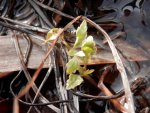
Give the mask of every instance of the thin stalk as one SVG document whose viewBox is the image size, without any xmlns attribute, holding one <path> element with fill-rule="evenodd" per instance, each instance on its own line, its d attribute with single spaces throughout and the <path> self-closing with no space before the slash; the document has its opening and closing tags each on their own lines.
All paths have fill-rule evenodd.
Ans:
<svg viewBox="0 0 150 113">
<path fill-rule="evenodd" d="M 128 106 L 127 112 L 130 113 L 135 113 L 134 106 L 133 98 L 132 93 L 131 91 L 129 82 L 126 71 L 125 70 L 123 63 L 118 53 L 116 48 L 108 34 L 106 33 L 104 29 L 101 28 L 101 27 L 91 20 L 85 17 L 82 18 L 88 21 L 87 22 L 92 25 L 104 35 L 109 45 L 113 55 L 115 61 L 117 66 L 118 71 L 120 72 L 124 88 L 125 92 L 125 95 Z"/>
<path fill-rule="evenodd" d="M 36 0 L 33 0 L 36 4 L 43 8 L 53 12 L 62 16 L 72 19 L 74 19 L 74 17 L 70 15 L 64 13 L 60 11 L 49 6 L 45 5 L 41 3 Z"/>
<path fill-rule="evenodd" d="M 56 44 L 58 40 L 60 35 L 69 27 L 74 23 L 82 17 L 80 16 L 77 17 L 65 26 L 64 28 L 59 30 L 55 40 L 53 42 L 49 48 L 41 63 L 38 68 L 34 74 L 32 78 L 28 83 L 19 93 L 15 98 L 15 101 L 17 98 L 17 100 L 26 94 L 30 89 L 34 83 L 34 82 L 37 78 L 42 69 L 44 65 L 44 63 L 51 52 Z M 15 103 L 14 107 L 15 105 L 18 106 L 18 105 L 19 104 L 15 102 Z"/>
</svg>

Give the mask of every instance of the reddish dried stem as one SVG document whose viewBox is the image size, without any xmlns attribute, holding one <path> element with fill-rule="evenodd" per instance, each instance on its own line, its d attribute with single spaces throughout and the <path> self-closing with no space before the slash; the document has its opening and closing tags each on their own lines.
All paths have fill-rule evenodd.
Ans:
<svg viewBox="0 0 150 113">
<path fill-rule="evenodd" d="M 58 33 L 55 40 L 53 42 L 48 50 L 48 51 L 42 61 L 40 65 L 34 74 L 30 82 L 28 82 L 28 83 L 20 92 L 15 98 L 14 101 L 14 108 L 15 108 L 13 112 L 18 113 L 19 111 L 18 99 L 25 95 L 30 89 L 32 86 L 34 82 L 37 78 L 43 67 L 44 63 L 48 57 L 52 50 L 56 44 L 59 38 L 59 37 L 65 30 L 79 19 L 82 17 L 80 16 L 79 16 L 74 19 L 69 23 L 62 29 L 59 29 Z"/>
<path fill-rule="evenodd" d="M 98 85 L 97 85 L 100 90 L 107 96 L 113 96 L 113 95 L 109 89 L 105 86 L 103 82 L 105 77 L 106 76 L 107 76 L 109 72 L 112 67 L 112 65 L 108 67 L 102 74 L 99 80 L 99 81 Z M 126 112 L 127 111 L 120 103 L 117 99 L 112 99 L 110 100 L 117 109 L 122 112 Z"/>
<path fill-rule="evenodd" d="M 48 57 L 52 50 L 56 44 L 58 40 L 60 35 L 69 27 L 79 19 L 82 17 L 80 16 L 79 16 L 74 19 L 69 23 L 62 29 L 59 29 L 58 33 L 55 40 L 53 42 L 48 50 L 47 54 L 46 54 L 41 63 L 37 70 L 34 74 L 31 80 L 22 91 L 18 94 L 17 98 L 19 98 L 26 94 L 32 86 L 34 82 L 38 76 L 43 67 L 44 63 Z"/>
</svg>

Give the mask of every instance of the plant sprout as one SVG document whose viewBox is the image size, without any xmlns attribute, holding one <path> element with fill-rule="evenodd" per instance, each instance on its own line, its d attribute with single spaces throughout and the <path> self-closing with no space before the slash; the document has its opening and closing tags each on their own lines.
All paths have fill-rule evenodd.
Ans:
<svg viewBox="0 0 150 113">
<path fill-rule="evenodd" d="M 97 49 L 96 48 L 95 43 L 92 36 L 88 36 L 87 33 L 87 22 L 84 20 L 78 28 L 77 27 L 76 34 L 76 40 L 73 47 L 68 51 L 68 55 L 70 58 L 70 59 L 66 65 L 67 69 L 66 71 L 69 76 L 69 79 L 67 80 L 66 89 L 73 89 L 79 85 L 83 82 L 83 77 L 90 75 L 90 74 L 95 71 L 92 68 L 91 70 L 87 69 L 87 64 L 92 55 L 95 54 Z M 83 66 L 80 65 L 80 62 L 84 63 L 83 64 Z"/>
<path fill-rule="evenodd" d="M 96 48 L 95 43 L 92 36 L 88 36 L 87 33 L 87 22 L 84 20 L 78 28 L 77 27 L 76 34 L 76 40 L 72 48 L 68 47 L 68 44 L 63 40 L 63 33 L 60 38 L 62 41 L 64 43 L 69 50 L 68 53 L 69 58 L 70 58 L 67 64 L 66 63 L 67 70 L 66 68 L 66 72 L 69 76 L 69 79 L 67 80 L 66 89 L 73 89 L 79 85 L 83 82 L 83 78 L 81 77 L 85 77 L 91 74 L 91 73 L 95 71 L 92 68 L 91 70 L 87 69 L 87 64 L 92 55 L 95 54 L 97 49 Z M 56 39 L 57 34 L 60 28 L 52 28 L 48 33 L 46 38 L 45 43 L 50 42 Z M 83 66 L 80 65 L 80 62 L 84 63 L 83 64 Z"/>
</svg>

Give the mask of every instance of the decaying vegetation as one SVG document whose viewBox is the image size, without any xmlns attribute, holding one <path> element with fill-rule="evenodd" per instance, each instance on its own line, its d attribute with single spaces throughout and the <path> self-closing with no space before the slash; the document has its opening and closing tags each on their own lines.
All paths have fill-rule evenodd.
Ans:
<svg viewBox="0 0 150 113">
<path fill-rule="evenodd" d="M 0 31 L 1 29 L 0 44 L 1 47 L 0 52 L 0 110 L 3 113 L 9 112 L 18 113 L 31 113 L 80 113 L 116 113 L 120 112 L 125 113 L 150 113 L 150 102 L 149 95 L 150 89 L 149 62 L 150 58 L 149 51 L 150 53 L 149 38 L 150 34 L 149 29 L 150 25 L 149 19 L 150 15 L 148 13 L 150 2 L 145 0 L 95 0 L 95 3 L 91 0 L 77 0 L 73 1 L 65 0 L 2 0 L 0 3 Z"/>
</svg>

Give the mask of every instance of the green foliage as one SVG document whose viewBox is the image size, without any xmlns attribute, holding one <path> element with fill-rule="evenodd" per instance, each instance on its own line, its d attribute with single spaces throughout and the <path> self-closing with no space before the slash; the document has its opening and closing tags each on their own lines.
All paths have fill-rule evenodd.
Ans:
<svg viewBox="0 0 150 113">
<path fill-rule="evenodd" d="M 82 51 L 80 51 L 75 54 L 73 55 L 76 56 L 81 57 L 85 57 L 85 53 Z"/>
<path fill-rule="evenodd" d="M 88 70 L 88 69 L 83 72 L 84 75 L 88 75 L 94 72 L 94 69 Z"/>
<path fill-rule="evenodd" d="M 81 84 L 83 82 L 83 78 L 79 75 L 75 74 L 70 74 L 69 76 L 69 80 L 68 78 L 66 87 L 69 91 L 69 89 L 73 89 L 77 86 Z"/>
<path fill-rule="evenodd" d="M 90 36 L 86 38 L 83 43 L 81 48 L 82 50 L 82 52 L 83 50 L 85 54 L 91 54 L 91 55 L 95 53 L 96 52 L 95 41 L 94 43 L 93 38 L 94 37 Z"/>
<path fill-rule="evenodd" d="M 54 28 L 50 30 L 47 34 L 46 38 L 45 43 L 49 41 L 52 41 L 56 39 L 56 36 L 59 30 L 59 28 Z"/>
<path fill-rule="evenodd" d="M 71 58 L 67 64 L 67 74 L 71 74 L 76 72 L 79 68 L 80 64 L 79 66 L 79 62 L 77 58 L 75 57 L 72 58 L 72 60 Z"/>
<path fill-rule="evenodd" d="M 66 66 L 67 66 L 67 70 L 66 71 L 69 76 L 69 79 L 67 81 L 67 87 L 65 88 L 69 89 L 67 90 L 72 89 L 81 84 L 83 81 L 82 77 L 86 76 L 94 72 L 93 68 L 92 70 L 86 69 L 88 61 L 91 56 L 96 53 L 96 48 L 95 43 L 92 36 L 88 36 L 87 38 L 87 21 L 86 23 L 85 19 L 77 29 L 76 32 L 76 40 L 74 45 L 73 48 L 71 48 L 68 52 L 68 56 L 70 56 L 70 59 Z M 84 66 L 81 66 L 79 63 L 79 61 L 82 61 Z M 78 73 L 80 74 L 75 74 Z"/>
<path fill-rule="evenodd" d="M 74 56 L 78 51 L 74 49 L 70 49 L 68 52 L 69 57 L 70 56 Z"/>
<path fill-rule="evenodd" d="M 77 29 L 76 32 L 76 40 L 74 46 L 74 48 L 80 47 L 82 43 L 82 42 L 87 36 L 87 21 L 86 23 L 85 19 Z"/>
</svg>

